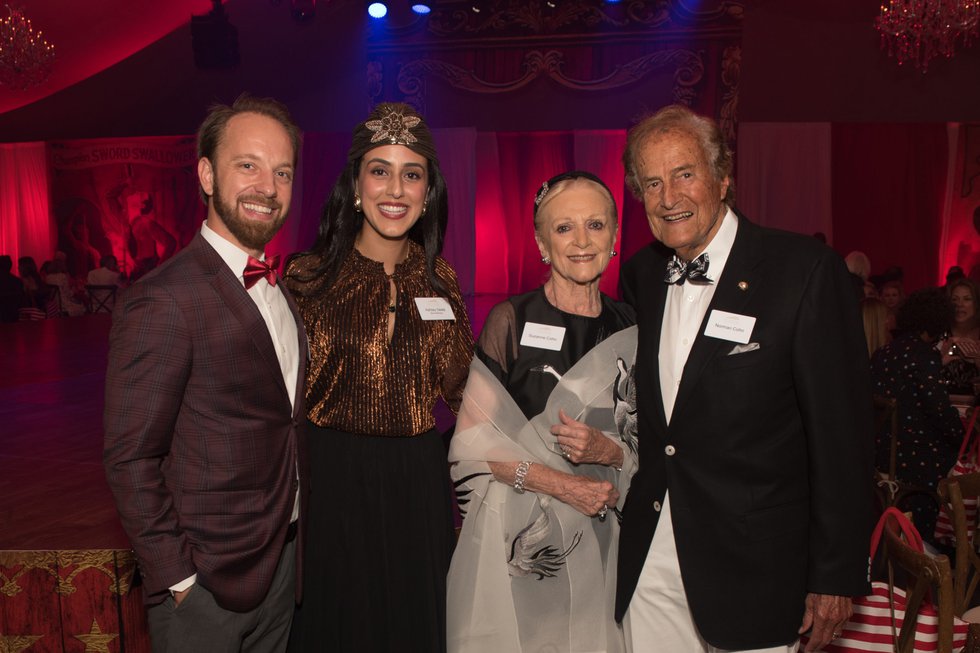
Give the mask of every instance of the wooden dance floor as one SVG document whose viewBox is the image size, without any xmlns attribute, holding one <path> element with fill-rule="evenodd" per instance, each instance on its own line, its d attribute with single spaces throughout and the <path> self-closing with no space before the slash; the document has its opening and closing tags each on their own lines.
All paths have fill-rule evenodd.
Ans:
<svg viewBox="0 0 980 653">
<path fill-rule="evenodd" d="M 111 315 L 101 314 L 0 325 L 0 565 L 0 653 L 97 652 L 150 652 L 140 589 L 136 584 L 135 561 L 115 510 L 101 462 L 103 397 Z M 503 297 L 487 296 L 470 302 L 477 333 L 490 307 Z M 452 422 L 452 415 L 446 409 L 436 415 L 442 429 Z"/>
<path fill-rule="evenodd" d="M 101 459 L 103 395 L 110 315 L 103 314 L 0 325 L 0 498 L 0 652 L 149 651 L 139 587 L 133 587 L 135 564 L 105 480 Z"/>
</svg>

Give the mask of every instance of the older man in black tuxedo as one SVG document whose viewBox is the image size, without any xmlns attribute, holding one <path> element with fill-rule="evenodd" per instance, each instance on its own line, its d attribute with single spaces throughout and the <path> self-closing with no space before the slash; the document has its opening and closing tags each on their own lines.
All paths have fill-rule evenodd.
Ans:
<svg viewBox="0 0 980 653">
<path fill-rule="evenodd" d="M 657 243 L 633 256 L 622 272 L 623 296 L 636 308 L 640 332 L 636 372 L 640 465 L 625 506 L 621 539 L 616 614 L 624 622 L 633 651 L 794 651 L 800 633 L 811 632 L 807 651 L 819 649 L 836 636 L 851 612 L 851 596 L 868 593 L 868 543 L 872 519 L 871 406 L 869 373 L 861 324 L 845 265 L 833 251 L 812 238 L 761 228 L 731 210 L 731 155 L 716 124 L 675 105 L 647 118 L 630 131 L 624 156 L 628 180 L 642 202 Z"/>
</svg>

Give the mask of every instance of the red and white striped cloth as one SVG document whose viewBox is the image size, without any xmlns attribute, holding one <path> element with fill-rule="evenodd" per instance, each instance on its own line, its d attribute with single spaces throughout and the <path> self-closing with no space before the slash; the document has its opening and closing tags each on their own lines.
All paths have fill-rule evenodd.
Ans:
<svg viewBox="0 0 980 653">
<path fill-rule="evenodd" d="M 980 471 L 980 437 L 976 437 L 974 426 L 980 409 L 974 408 L 969 419 L 965 424 L 965 435 L 956 462 L 947 475 L 951 478 Z M 947 510 L 943 509 L 938 514 L 935 525 L 934 538 L 936 542 L 944 542 L 950 545 L 955 545 L 955 535 L 953 525 Z M 972 543 L 977 523 L 978 508 L 980 504 L 977 496 L 963 496 L 963 502 L 966 516 L 968 539 Z"/>
<path fill-rule="evenodd" d="M 890 595 L 888 582 L 872 582 L 872 594 L 853 599 L 853 614 L 841 631 L 841 636 L 822 649 L 827 653 L 893 653 L 897 638 L 905 621 L 907 599 L 905 591 L 895 586 Z M 917 653 L 935 653 L 938 649 L 938 616 L 934 606 L 925 600 L 919 609 L 915 631 L 913 651 Z M 895 507 L 890 507 L 885 510 L 872 534 L 870 548 L 871 559 L 875 558 L 884 528 L 889 519 L 894 520 L 901 530 L 910 547 L 920 552 L 924 549 L 921 536 L 907 516 Z M 969 624 L 954 616 L 953 653 L 963 650 L 966 643 Z M 800 651 L 808 640 L 804 635 L 801 639 Z M 892 606 L 894 601 L 894 621 Z"/>
<path fill-rule="evenodd" d="M 893 632 L 888 583 L 873 582 L 871 595 L 854 599 L 854 613 L 843 629 L 841 636 L 823 649 L 828 653 L 893 653 L 894 642 L 905 620 L 906 594 L 901 588 L 894 588 L 895 611 L 895 623 Z M 913 651 L 924 653 L 937 652 L 938 622 L 935 608 L 931 605 L 923 605 L 919 612 L 914 640 Z M 961 651 L 966 644 L 968 623 L 954 617 L 953 652 Z"/>
</svg>

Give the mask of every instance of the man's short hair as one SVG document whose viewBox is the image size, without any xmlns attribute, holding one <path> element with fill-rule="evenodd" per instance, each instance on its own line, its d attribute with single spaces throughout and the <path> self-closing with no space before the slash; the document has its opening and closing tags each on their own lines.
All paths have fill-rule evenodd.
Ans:
<svg viewBox="0 0 980 653">
<path fill-rule="evenodd" d="M 623 163 L 629 188 L 637 198 L 642 199 L 643 192 L 636 167 L 636 157 L 641 147 L 651 136 L 679 132 L 692 136 L 698 141 L 715 177 L 719 182 L 727 176 L 730 183 L 724 200 L 730 206 L 734 205 L 734 182 L 732 178 L 732 154 L 717 123 L 713 120 L 695 113 L 685 106 L 676 104 L 667 106 L 643 119 L 629 130 L 623 157 Z"/>
<path fill-rule="evenodd" d="M 231 106 L 216 103 L 210 107 L 209 112 L 199 128 L 197 135 L 197 149 L 198 159 L 205 158 L 213 162 L 215 153 L 225 132 L 227 125 L 231 118 L 244 113 L 253 113 L 270 117 L 281 124 L 289 136 L 293 149 L 293 167 L 297 165 L 301 141 L 300 131 L 298 126 L 293 120 L 288 109 L 283 103 L 271 98 L 259 98 L 243 92 Z M 201 198 L 207 205 L 208 197 L 200 187 Z"/>
</svg>

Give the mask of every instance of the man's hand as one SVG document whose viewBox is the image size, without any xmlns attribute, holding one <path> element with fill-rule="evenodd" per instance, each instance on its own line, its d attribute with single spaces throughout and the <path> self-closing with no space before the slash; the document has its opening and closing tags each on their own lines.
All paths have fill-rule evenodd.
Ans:
<svg viewBox="0 0 980 653">
<path fill-rule="evenodd" d="M 805 649 L 807 653 L 821 650 L 828 644 L 839 636 L 845 623 L 850 617 L 852 613 L 852 601 L 850 597 L 809 593 L 805 601 L 805 610 L 802 624 L 798 632 L 802 634 L 810 630 L 809 641 Z"/>
</svg>

